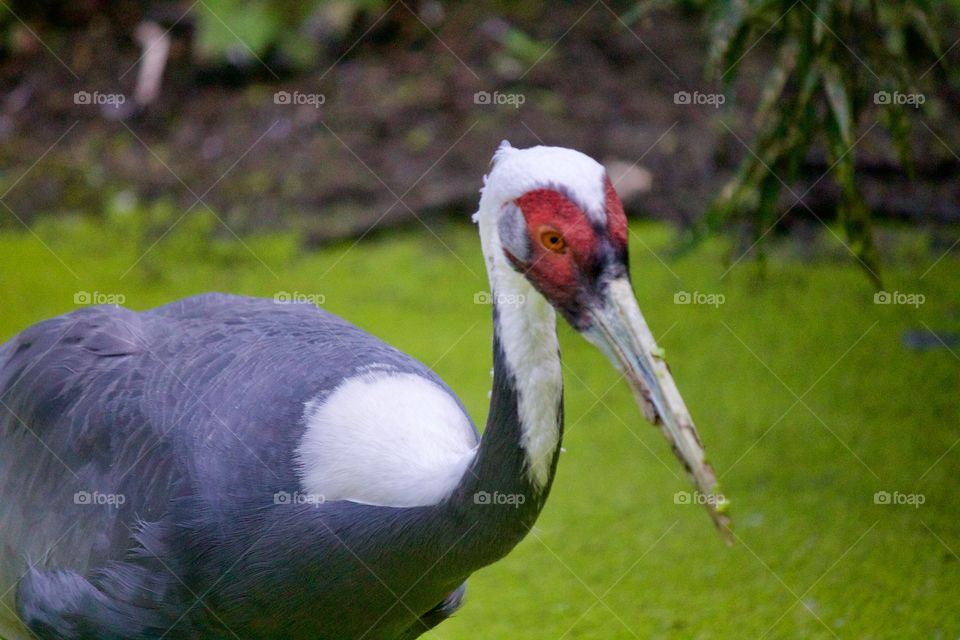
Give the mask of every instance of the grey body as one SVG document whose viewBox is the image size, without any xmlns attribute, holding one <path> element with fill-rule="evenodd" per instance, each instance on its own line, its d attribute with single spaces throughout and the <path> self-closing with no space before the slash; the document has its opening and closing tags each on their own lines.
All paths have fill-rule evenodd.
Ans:
<svg viewBox="0 0 960 640">
<path fill-rule="evenodd" d="M 463 594 L 462 584 L 471 573 L 503 556 L 529 531 L 549 491 L 534 491 L 525 476 L 515 389 L 496 339 L 494 347 L 495 379 L 486 435 L 470 470 L 448 499 L 434 506 L 406 508 L 377 507 L 342 501 L 313 504 L 276 503 L 275 494 L 301 491 L 293 454 L 304 431 L 303 404 L 333 390 L 343 379 L 374 363 L 426 377 L 450 391 L 427 367 L 346 322 L 308 305 L 284 305 L 265 300 L 210 294 L 140 313 L 113 307 L 90 307 L 30 327 L 0 349 L 0 589 L 11 587 L 18 616 L 39 638 L 102 639 L 192 638 L 385 639 L 414 638 L 455 611 Z M 476 491 L 524 494 L 523 505 L 476 504 Z M 77 504 L 77 492 L 123 495 L 122 506 Z"/>
</svg>

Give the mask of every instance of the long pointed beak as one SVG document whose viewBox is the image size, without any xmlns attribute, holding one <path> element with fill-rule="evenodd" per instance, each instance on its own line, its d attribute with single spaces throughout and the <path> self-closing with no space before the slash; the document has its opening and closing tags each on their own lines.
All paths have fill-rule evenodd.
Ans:
<svg viewBox="0 0 960 640">
<path fill-rule="evenodd" d="M 698 493 L 697 500 L 705 505 L 712 519 L 727 543 L 732 543 L 732 523 L 726 512 L 729 504 L 720 492 L 714 472 L 706 460 L 699 435 L 658 346 L 640 310 L 630 284 L 626 278 L 617 278 L 609 283 L 603 305 L 589 310 L 593 323 L 584 333 L 585 337 L 598 347 L 625 376 L 643 413 L 650 422 L 658 426 L 671 445 L 673 451 L 690 475 Z"/>
</svg>

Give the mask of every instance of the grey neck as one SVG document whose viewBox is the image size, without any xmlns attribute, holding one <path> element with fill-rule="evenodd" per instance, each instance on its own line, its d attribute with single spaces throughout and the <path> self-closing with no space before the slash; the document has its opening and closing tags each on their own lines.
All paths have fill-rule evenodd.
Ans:
<svg viewBox="0 0 960 640">
<path fill-rule="evenodd" d="M 520 373 L 516 372 L 506 350 L 508 341 L 520 339 L 519 333 L 503 326 L 505 314 L 500 305 L 494 304 L 493 386 L 488 417 L 477 455 L 448 503 L 469 530 L 463 547 L 481 567 L 507 554 L 529 531 L 543 507 L 551 487 L 559 453 L 562 430 L 562 378 L 555 394 L 533 398 L 537 405 L 532 408 L 524 394 L 553 386 L 537 380 L 537 375 L 550 375 L 554 368 L 559 371 L 559 353 L 554 349 L 545 356 L 551 360 L 539 363 L 528 360 Z M 552 422 L 533 424 L 527 422 L 531 416 Z M 555 326 L 548 328 L 555 340 Z"/>
</svg>

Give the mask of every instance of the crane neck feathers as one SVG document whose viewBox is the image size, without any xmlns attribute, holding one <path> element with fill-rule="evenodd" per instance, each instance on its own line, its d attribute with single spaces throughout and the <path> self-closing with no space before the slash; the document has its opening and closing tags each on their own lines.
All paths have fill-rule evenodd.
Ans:
<svg viewBox="0 0 960 640">
<path fill-rule="evenodd" d="M 503 208 L 511 206 L 511 201 L 503 200 L 504 194 L 515 186 L 504 187 L 497 179 L 487 177 L 482 193 L 479 210 L 474 219 L 479 225 L 482 247 L 489 278 L 491 299 L 496 308 L 494 330 L 501 345 L 507 371 L 517 392 L 517 412 L 520 422 L 521 444 L 526 456 L 526 472 L 535 489 L 542 490 L 549 484 L 555 453 L 560 444 L 561 432 L 562 375 L 554 309 L 508 261 L 504 253 L 499 233 L 498 221 Z M 496 170 L 513 149 L 507 149 L 502 146 L 494 160 Z M 487 431 L 497 426 L 488 424 Z"/>
</svg>

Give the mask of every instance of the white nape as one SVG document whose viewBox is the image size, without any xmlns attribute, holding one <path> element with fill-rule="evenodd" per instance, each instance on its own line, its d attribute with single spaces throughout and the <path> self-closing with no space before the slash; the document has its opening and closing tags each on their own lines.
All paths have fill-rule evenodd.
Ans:
<svg viewBox="0 0 960 640">
<path fill-rule="evenodd" d="M 372 369 L 347 379 L 322 400 L 307 402 L 304 414 L 306 430 L 295 455 L 304 491 L 325 501 L 346 500 L 365 504 L 394 507 L 411 507 L 437 504 L 453 492 L 474 458 L 478 442 L 476 433 L 458 403 L 442 388 L 422 376 L 383 369 Z"/>
</svg>

